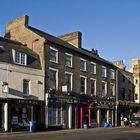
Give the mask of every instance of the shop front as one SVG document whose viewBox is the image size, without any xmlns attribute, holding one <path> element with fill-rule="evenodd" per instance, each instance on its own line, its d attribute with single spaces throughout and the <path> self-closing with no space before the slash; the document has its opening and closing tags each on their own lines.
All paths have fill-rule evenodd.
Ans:
<svg viewBox="0 0 140 140">
<path fill-rule="evenodd" d="M 114 126 L 115 118 L 115 104 L 113 103 L 104 103 L 106 102 L 102 103 L 92 102 L 90 105 L 90 113 L 91 111 L 90 115 L 91 115 L 90 119 L 91 127 L 103 127 L 104 125 L 104 123 L 109 123 L 113 126 Z"/>
<path fill-rule="evenodd" d="M 0 130 L 3 131 L 28 131 L 29 129 L 29 121 L 35 121 L 36 123 L 36 130 L 40 130 L 44 128 L 44 102 L 42 101 L 31 100 L 13 99 L 1 99 L 0 104 Z"/>
<path fill-rule="evenodd" d="M 48 130 L 61 129 L 68 128 L 76 128 L 77 126 L 77 106 L 78 100 L 76 98 L 68 96 L 64 95 L 66 96 L 60 96 L 52 95 L 49 99 L 48 97 L 47 113 L 46 117 L 48 117 Z"/>
</svg>

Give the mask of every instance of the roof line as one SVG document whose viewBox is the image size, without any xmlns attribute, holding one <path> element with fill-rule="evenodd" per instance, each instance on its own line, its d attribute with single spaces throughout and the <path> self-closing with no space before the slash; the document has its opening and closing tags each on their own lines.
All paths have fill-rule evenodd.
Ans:
<svg viewBox="0 0 140 140">
<path fill-rule="evenodd" d="M 5 37 L 0 37 L 0 41 L 2 41 L 15 44 L 18 45 L 26 46 L 27 45 L 23 44 L 20 42 L 13 40 L 10 39 Z"/>
</svg>

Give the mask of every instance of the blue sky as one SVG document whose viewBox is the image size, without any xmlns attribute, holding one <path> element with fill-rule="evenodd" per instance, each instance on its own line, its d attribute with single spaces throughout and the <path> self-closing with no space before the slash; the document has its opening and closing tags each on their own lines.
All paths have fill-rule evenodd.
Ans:
<svg viewBox="0 0 140 140">
<path fill-rule="evenodd" d="M 140 58 L 140 0 L 1 0 L 0 13 L 0 35 L 3 36 L 5 32 L 5 24 L 9 21 L 17 17 L 24 15 L 29 15 L 30 19 L 29 23 L 32 26 L 47 32 L 55 36 L 75 31 L 81 31 L 83 38 L 82 37 L 83 44 L 82 46 L 90 50 L 93 48 L 97 49 L 102 57 L 110 61 L 118 60 L 123 59 L 128 67 L 130 66 L 130 62 L 132 58 Z"/>
</svg>

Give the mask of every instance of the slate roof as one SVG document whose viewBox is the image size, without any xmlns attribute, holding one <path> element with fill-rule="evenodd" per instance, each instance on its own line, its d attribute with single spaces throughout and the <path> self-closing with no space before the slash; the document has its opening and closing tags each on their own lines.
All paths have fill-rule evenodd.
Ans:
<svg viewBox="0 0 140 140">
<path fill-rule="evenodd" d="M 88 50 L 87 50 L 83 48 L 77 48 L 75 47 L 71 44 L 70 44 L 63 40 L 59 38 L 49 34 L 33 27 L 29 26 L 27 28 L 31 30 L 37 34 L 43 37 L 48 41 L 52 42 L 61 46 L 63 46 L 67 48 L 82 54 L 83 55 L 85 55 L 92 58 L 102 62 L 106 64 L 110 65 L 115 68 L 117 68 L 114 64 L 102 58 L 101 57 L 94 54 Z"/>
<path fill-rule="evenodd" d="M 39 55 L 34 52 L 25 45 L 19 42 L 11 40 L 6 38 L 0 37 L 0 62 L 6 62 L 4 63 L 14 64 L 12 52 L 12 48 L 13 49 L 18 52 L 27 54 L 27 66 L 24 67 L 27 67 L 38 69 L 41 69 L 41 67 Z M 18 65 L 20 66 L 25 66 L 23 65 Z M 17 65 L 19 64 L 15 64 Z"/>
</svg>

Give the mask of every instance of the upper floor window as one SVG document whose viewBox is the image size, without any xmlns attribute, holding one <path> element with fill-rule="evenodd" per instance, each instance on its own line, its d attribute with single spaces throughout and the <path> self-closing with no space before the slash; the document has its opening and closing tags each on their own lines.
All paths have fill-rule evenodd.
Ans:
<svg viewBox="0 0 140 140">
<path fill-rule="evenodd" d="M 131 100 L 131 90 L 129 88 L 129 92 L 128 99 Z"/>
<path fill-rule="evenodd" d="M 49 75 L 50 87 L 52 89 L 57 89 L 58 87 L 58 70 L 56 69 L 50 68 L 50 77 Z"/>
<path fill-rule="evenodd" d="M 112 69 L 110 69 L 110 79 L 115 79 L 115 71 Z"/>
<path fill-rule="evenodd" d="M 128 76 L 128 82 L 130 85 L 131 81 L 131 80 Z"/>
<path fill-rule="evenodd" d="M 139 94 L 135 93 L 135 100 L 138 100 L 138 95 Z"/>
<path fill-rule="evenodd" d="M 14 49 L 13 51 L 13 55 L 14 63 L 22 65 L 27 65 L 27 54 L 15 51 Z"/>
<path fill-rule="evenodd" d="M 138 79 L 135 79 L 135 84 L 138 85 Z"/>
<path fill-rule="evenodd" d="M 80 70 L 85 71 L 86 71 L 86 60 L 81 58 L 80 59 Z"/>
<path fill-rule="evenodd" d="M 110 94 L 111 96 L 115 96 L 115 85 L 114 84 L 110 84 Z"/>
<path fill-rule="evenodd" d="M 50 61 L 53 62 L 58 63 L 58 50 L 54 48 L 50 47 Z"/>
<path fill-rule="evenodd" d="M 65 65 L 71 67 L 72 67 L 72 55 L 67 53 L 65 55 Z"/>
<path fill-rule="evenodd" d="M 107 75 L 107 70 L 105 66 L 102 66 L 102 77 L 106 77 Z"/>
<path fill-rule="evenodd" d="M 102 82 L 102 95 L 103 97 L 107 95 L 107 83 L 106 82 Z"/>
<path fill-rule="evenodd" d="M 95 79 L 91 79 L 90 81 L 90 85 L 91 95 L 96 95 L 96 80 Z"/>
<path fill-rule="evenodd" d="M 122 81 L 125 82 L 125 76 L 122 76 Z"/>
<path fill-rule="evenodd" d="M 90 73 L 92 74 L 96 74 L 96 64 L 94 63 L 90 63 Z"/>
<path fill-rule="evenodd" d="M 23 94 L 25 95 L 29 95 L 30 93 L 30 80 L 28 80 L 24 79 L 23 82 Z"/>
<path fill-rule="evenodd" d="M 80 78 L 80 85 L 81 93 L 87 94 L 86 93 L 86 77 L 82 76 Z"/>
<path fill-rule="evenodd" d="M 67 89 L 68 91 L 72 91 L 72 73 L 66 72 L 65 72 L 65 80 L 67 87 Z"/>
<path fill-rule="evenodd" d="M 125 88 L 122 88 L 122 100 L 126 99 L 125 98 Z"/>
</svg>

